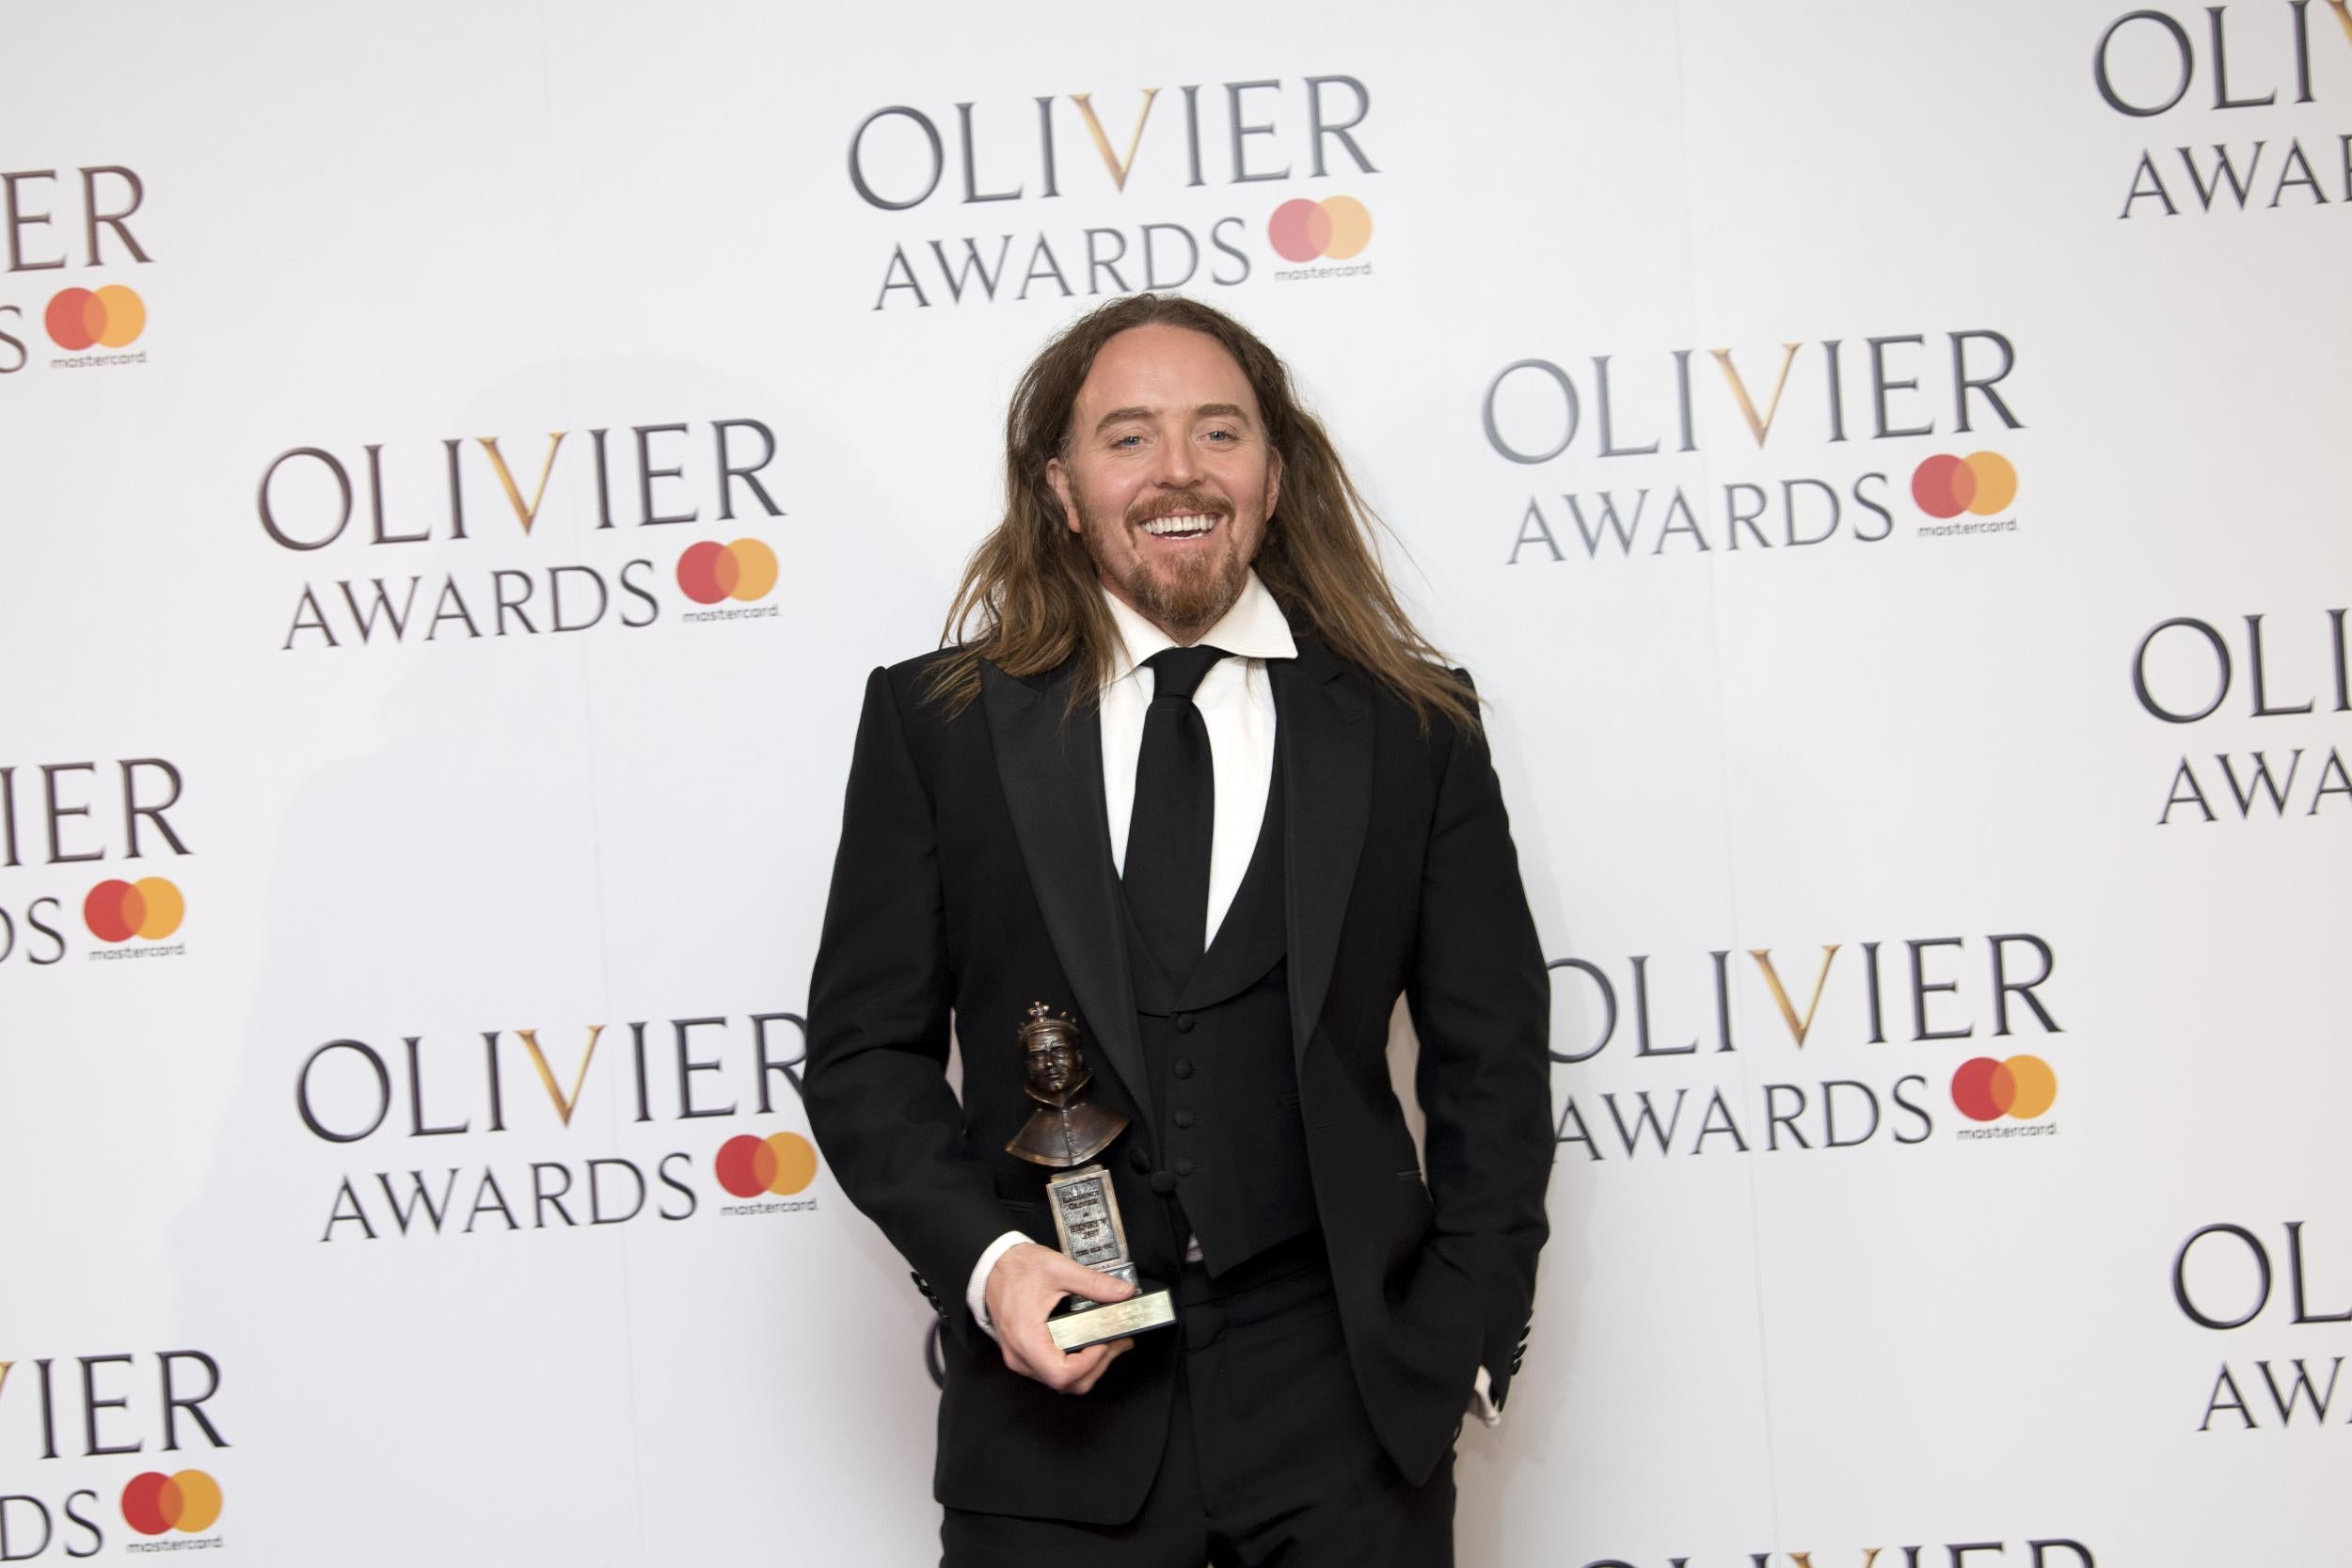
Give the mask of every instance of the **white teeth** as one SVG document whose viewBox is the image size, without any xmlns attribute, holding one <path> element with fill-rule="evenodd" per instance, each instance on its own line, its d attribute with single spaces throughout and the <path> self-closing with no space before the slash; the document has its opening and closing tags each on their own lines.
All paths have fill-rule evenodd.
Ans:
<svg viewBox="0 0 2352 1568">
<path fill-rule="evenodd" d="M 1155 536 L 1181 536 L 1203 533 L 1214 528 L 1216 518 L 1200 515 L 1187 515 L 1154 519 L 1145 522 L 1141 527 Z"/>
</svg>

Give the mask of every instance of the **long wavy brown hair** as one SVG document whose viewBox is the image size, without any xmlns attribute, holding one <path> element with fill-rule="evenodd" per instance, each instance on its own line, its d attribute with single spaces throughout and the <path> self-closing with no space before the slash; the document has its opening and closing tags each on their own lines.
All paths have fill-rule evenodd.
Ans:
<svg viewBox="0 0 2352 1568">
<path fill-rule="evenodd" d="M 931 672 L 928 695 L 954 714 L 980 693 L 982 659 L 1020 677 L 1050 671 L 1074 659 L 1071 711 L 1094 701 L 1111 672 L 1119 639 L 1082 535 L 1072 531 L 1047 475 L 1049 462 L 1067 453 L 1074 405 L 1101 348 L 1119 333 L 1152 324 L 1195 330 L 1218 341 L 1238 363 L 1254 390 L 1268 440 L 1282 460 L 1280 501 L 1252 566 L 1290 621 L 1370 675 L 1413 708 L 1425 734 L 1432 716 L 1443 716 L 1468 734 L 1478 728 L 1476 697 L 1411 623 L 1386 579 L 1375 541 L 1384 530 L 1347 474 L 1321 422 L 1296 402 L 1283 361 L 1238 321 L 1211 307 L 1182 296 L 1143 293 L 1114 299 L 1087 314 L 1048 343 L 1021 377 L 1006 417 L 1006 515 L 973 552 L 946 619 L 941 642 L 952 650 Z"/>
</svg>

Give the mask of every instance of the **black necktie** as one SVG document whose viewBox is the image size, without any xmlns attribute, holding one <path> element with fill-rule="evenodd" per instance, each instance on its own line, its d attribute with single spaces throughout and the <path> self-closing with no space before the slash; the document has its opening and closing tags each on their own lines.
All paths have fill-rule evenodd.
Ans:
<svg viewBox="0 0 2352 1568">
<path fill-rule="evenodd" d="M 1154 675 L 1153 694 L 1145 720 L 1122 879 L 1128 906 L 1147 945 L 1171 980 L 1180 985 L 1200 959 L 1204 947 L 1215 801 L 1214 766 L 1206 726 L 1192 696 L 1212 666 L 1228 656 L 1218 648 L 1198 645 L 1165 650 L 1145 661 Z"/>
</svg>

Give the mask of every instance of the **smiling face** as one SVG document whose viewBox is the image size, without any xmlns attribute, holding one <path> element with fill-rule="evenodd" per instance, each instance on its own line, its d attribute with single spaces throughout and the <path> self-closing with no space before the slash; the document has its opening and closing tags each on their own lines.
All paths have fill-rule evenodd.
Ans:
<svg viewBox="0 0 2352 1568">
<path fill-rule="evenodd" d="M 1215 338 L 1181 327 L 1155 324 L 1122 331 L 1104 343 L 1076 399 L 1063 452 L 1048 465 L 1047 475 L 1072 531 L 1081 534 L 1105 588 L 1183 644 L 1196 641 L 1235 602 L 1279 499 L 1281 462 L 1265 438 L 1258 400 L 1240 365 Z"/>
</svg>

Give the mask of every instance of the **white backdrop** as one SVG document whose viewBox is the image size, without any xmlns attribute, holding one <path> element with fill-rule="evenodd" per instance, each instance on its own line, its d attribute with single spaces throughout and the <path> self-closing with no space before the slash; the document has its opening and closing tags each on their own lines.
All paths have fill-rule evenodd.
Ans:
<svg viewBox="0 0 2352 1568">
<path fill-rule="evenodd" d="M 22 8 L 0 123 L 0 1561 L 214 1548 L 251 1563 L 930 1561 L 928 1313 L 821 1167 L 744 1200 L 720 1181 L 729 1139 L 806 1134 L 791 1072 L 862 673 L 930 645 L 962 555 L 994 517 L 1002 403 L 1036 345 L 1102 293 L 1171 281 L 1245 318 L 1286 355 L 1399 539 L 1391 563 L 1434 637 L 1478 674 L 1556 991 L 1558 1162 L 1534 1341 L 1504 1428 L 1461 1445 L 1463 1560 L 1696 1568 L 2317 1563 L 2341 1554 L 2352 1308 L 2341 1031 L 2345 771 L 2343 226 L 2352 203 L 2352 24 L 2338 6 L 1617 4 L 1149 13 L 926 5 L 886 16 L 747 4 Z M 1340 198 L 1371 220 L 1353 254 L 1285 260 L 1269 227 L 1285 202 Z M 705 606 L 684 586 L 736 540 L 741 596 Z"/>
</svg>

